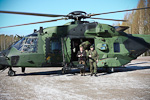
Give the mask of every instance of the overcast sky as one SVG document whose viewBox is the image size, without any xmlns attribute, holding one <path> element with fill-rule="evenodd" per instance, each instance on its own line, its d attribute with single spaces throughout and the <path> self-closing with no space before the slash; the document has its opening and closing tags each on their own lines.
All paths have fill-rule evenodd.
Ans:
<svg viewBox="0 0 150 100">
<path fill-rule="evenodd" d="M 139 0 L 0 0 L 0 10 L 10 11 L 29 12 L 37 13 L 56 14 L 67 14 L 73 11 L 84 11 L 88 13 L 100 13 L 114 11 L 137 8 L 136 7 L 137 5 Z M 42 21 L 50 20 L 56 18 L 42 17 L 36 16 L 22 15 L 6 14 L 0 13 L 0 27 L 14 25 L 28 23 Z M 33 25 L 23 26 L 8 28 L 0 29 L 0 34 L 14 35 L 18 34 L 20 35 L 24 35 L 31 34 L 32 33 L 34 29 L 39 29 L 40 26 L 47 27 L 53 26 L 62 25 L 72 20 L 68 20 L 66 21 L 60 21 L 48 23 Z M 125 13 L 117 13 L 115 14 L 109 14 L 98 16 L 95 17 L 108 18 L 119 19 L 123 19 Z M 110 24 L 111 25 L 116 22 L 112 21 L 94 20 L 89 20 L 92 21 L 96 21 L 100 23 Z"/>
</svg>

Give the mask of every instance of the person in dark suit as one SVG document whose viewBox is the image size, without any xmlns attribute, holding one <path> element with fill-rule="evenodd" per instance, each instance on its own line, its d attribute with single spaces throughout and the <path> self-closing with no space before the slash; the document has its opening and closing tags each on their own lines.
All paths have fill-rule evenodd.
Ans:
<svg viewBox="0 0 150 100">
<path fill-rule="evenodd" d="M 84 66 L 84 68 L 81 68 L 80 71 L 81 76 L 83 76 L 84 75 L 85 77 L 85 65 L 86 57 L 86 53 L 84 49 L 83 50 L 83 46 L 80 45 L 80 51 L 78 51 L 77 55 L 79 64 L 83 64 Z"/>
</svg>

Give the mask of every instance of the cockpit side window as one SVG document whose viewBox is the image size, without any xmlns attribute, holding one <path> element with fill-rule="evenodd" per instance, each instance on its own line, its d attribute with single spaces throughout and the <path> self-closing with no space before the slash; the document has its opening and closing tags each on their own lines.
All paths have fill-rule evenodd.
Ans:
<svg viewBox="0 0 150 100">
<path fill-rule="evenodd" d="M 37 44 L 38 40 L 37 37 L 30 36 L 32 37 L 26 37 L 17 42 L 14 46 L 17 50 L 21 51 L 22 52 L 29 53 L 33 52 L 31 53 L 37 52 Z"/>
<path fill-rule="evenodd" d="M 14 47 L 18 50 L 20 50 L 23 45 L 23 40 L 24 42 L 25 38 L 22 38 L 22 39 L 15 43 L 13 46 Z"/>
<path fill-rule="evenodd" d="M 21 51 L 24 52 L 37 52 L 37 38 L 35 37 L 29 37 L 28 39 L 27 37 Z"/>
</svg>

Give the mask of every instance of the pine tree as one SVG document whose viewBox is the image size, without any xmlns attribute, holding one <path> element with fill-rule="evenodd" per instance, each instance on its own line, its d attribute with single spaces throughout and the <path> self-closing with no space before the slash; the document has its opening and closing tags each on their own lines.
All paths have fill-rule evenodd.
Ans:
<svg viewBox="0 0 150 100">
<path fill-rule="evenodd" d="M 146 9 L 146 15 L 145 28 L 145 34 L 150 34 L 150 9 Z M 150 0 L 146 0 L 146 6 L 149 7 L 150 7 Z"/>
</svg>

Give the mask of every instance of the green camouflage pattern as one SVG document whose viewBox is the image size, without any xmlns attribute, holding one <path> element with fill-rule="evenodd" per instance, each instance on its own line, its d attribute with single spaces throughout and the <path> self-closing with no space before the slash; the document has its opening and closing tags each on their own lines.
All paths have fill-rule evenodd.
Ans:
<svg viewBox="0 0 150 100">
<path fill-rule="evenodd" d="M 38 41 L 37 44 L 37 52 L 31 53 L 29 53 L 21 52 L 12 46 L 9 50 L 1 51 L 1 54 L 5 52 L 5 56 L 2 55 L 0 58 L 0 65 L 5 66 L 9 66 L 28 67 L 32 67 L 53 66 L 64 66 L 65 63 L 68 63 L 73 62 L 75 65 L 77 61 L 73 61 L 72 58 L 72 52 L 73 54 L 72 47 L 72 43 L 73 39 L 79 40 L 83 39 L 83 42 L 88 41 L 89 39 L 93 41 L 94 45 L 99 57 L 98 56 L 98 61 L 97 66 L 100 67 L 119 67 L 128 63 L 132 60 L 135 59 L 143 53 L 150 49 L 150 35 L 132 34 L 128 34 L 122 31 L 116 31 L 116 29 L 112 26 L 95 22 L 92 23 L 86 22 L 79 23 L 73 22 L 60 26 L 44 28 L 42 32 L 38 31 L 38 32 L 33 34 L 37 34 Z M 58 40 L 61 45 L 61 50 L 57 51 L 50 50 L 53 46 L 51 41 L 56 40 L 53 42 L 57 44 Z"/>
</svg>

